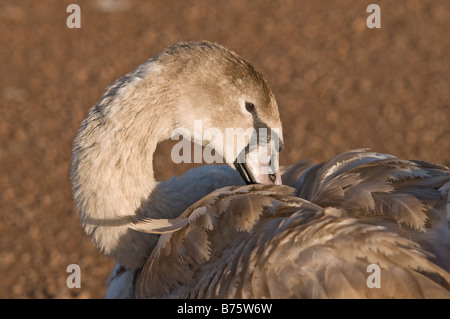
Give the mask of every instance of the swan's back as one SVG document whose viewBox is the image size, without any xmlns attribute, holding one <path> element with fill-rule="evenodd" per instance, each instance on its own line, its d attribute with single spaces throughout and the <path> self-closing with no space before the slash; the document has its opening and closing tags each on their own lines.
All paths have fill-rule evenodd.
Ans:
<svg viewBox="0 0 450 319">
<path fill-rule="evenodd" d="M 282 180 L 290 186 L 256 185 L 226 188 L 213 192 L 186 210 L 179 218 L 171 220 L 151 220 L 136 224 L 135 229 L 162 234 L 155 248 L 137 277 L 135 292 L 137 297 L 218 298 L 450 298 L 449 252 L 450 236 L 448 221 L 449 209 L 450 171 L 444 167 L 422 162 L 405 161 L 386 155 L 357 150 L 345 153 L 328 162 L 313 166 L 305 170 L 305 164 L 294 165 L 285 172 Z M 369 288 L 367 267 L 373 264 L 380 266 L 380 288 Z"/>
<path fill-rule="evenodd" d="M 311 167 L 305 170 L 301 165 L 294 165 L 284 174 L 283 183 L 296 188 L 299 196 L 323 207 L 335 207 L 345 211 L 353 217 L 363 220 L 367 223 L 379 224 L 384 220 L 390 223 L 394 230 L 410 238 L 435 255 L 436 261 L 448 270 L 450 269 L 450 233 L 449 229 L 450 215 L 450 171 L 447 167 L 421 161 L 411 161 L 399 159 L 391 155 L 368 152 L 361 150 L 353 150 L 342 154 L 331 160 Z"/>
</svg>

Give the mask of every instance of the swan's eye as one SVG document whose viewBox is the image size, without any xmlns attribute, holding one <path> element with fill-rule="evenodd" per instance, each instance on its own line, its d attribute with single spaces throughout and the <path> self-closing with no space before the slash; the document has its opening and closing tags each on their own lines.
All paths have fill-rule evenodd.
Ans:
<svg viewBox="0 0 450 319">
<path fill-rule="evenodd" d="M 272 183 L 275 183 L 276 179 L 276 174 L 269 174 L 269 178 Z"/>
<path fill-rule="evenodd" d="M 253 103 L 247 102 L 245 102 L 245 107 L 248 112 L 253 113 L 255 111 L 255 107 Z"/>
</svg>

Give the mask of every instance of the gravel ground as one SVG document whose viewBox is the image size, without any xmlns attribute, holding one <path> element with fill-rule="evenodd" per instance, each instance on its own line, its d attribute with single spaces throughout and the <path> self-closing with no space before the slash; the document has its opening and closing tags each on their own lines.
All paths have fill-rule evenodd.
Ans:
<svg viewBox="0 0 450 319">
<path fill-rule="evenodd" d="M 281 154 L 281 164 L 286 165 L 305 158 L 318 163 L 348 149 L 364 147 L 409 159 L 421 159 L 450 166 L 450 36 L 450 2 L 446 0 L 412 1 L 376 1 L 381 6 L 381 29 L 369 29 L 366 25 L 366 6 L 374 1 L 242 1 L 238 0 L 216 1 L 111 1 L 53 0 L 33 1 L 1 0 L 0 8 L 0 204 L 0 298 L 103 298 L 105 283 L 114 262 L 100 253 L 83 233 L 72 201 L 69 174 L 72 142 L 81 121 L 109 84 L 174 42 L 204 39 L 221 43 L 252 62 L 265 76 L 277 98 L 284 126 L 285 148 Z M 169 160 L 171 143 L 164 143 L 158 148 L 155 165 L 158 178 L 163 179 L 184 172 L 190 165 L 175 165 Z M 66 28 L 67 6 L 75 2 L 81 7 L 81 29 Z M 68 289 L 66 266 L 74 263 L 81 267 L 81 288 Z"/>
</svg>

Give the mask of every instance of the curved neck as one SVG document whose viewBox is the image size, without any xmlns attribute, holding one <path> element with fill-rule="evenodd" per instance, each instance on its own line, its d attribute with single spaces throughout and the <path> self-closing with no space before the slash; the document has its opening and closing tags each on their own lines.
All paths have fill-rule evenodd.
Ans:
<svg viewBox="0 0 450 319">
<path fill-rule="evenodd" d="M 152 160 L 158 142 L 169 138 L 176 124 L 173 107 L 169 102 L 175 99 L 167 97 L 163 106 L 160 101 L 165 99 L 164 89 L 152 81 L 152 76 L 141 77 L 143 72 L 155 72 L 159 71 L 150 63 L 141 65 L 138 69 L 115 82 L 107 91 L 99 103 L 91 109 L 88 116 L 83 122 L 74 143 L 71 174 L 74 199 L 80 214 L 85 232 L 90 235 L 101 251 L 110 256 L 114 256 L 118 262 L 130 268 L 139 267 L 157 239 L 128 229 L 128 225 L 136 219 L 148 200 L 157 183 L 154 178 Z M 152 97 L 158 97 L 157 101 Z"/>
</svg>

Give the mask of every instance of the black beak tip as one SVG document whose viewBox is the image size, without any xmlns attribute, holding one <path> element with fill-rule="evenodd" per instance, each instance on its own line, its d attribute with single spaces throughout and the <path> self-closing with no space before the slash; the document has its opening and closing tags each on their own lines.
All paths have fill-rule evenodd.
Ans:
<svg viewBox="0 0 450 319">
<path fill-rule="evenodd" d="M 257 183 L 249 170 L 248 170 L 246 165 L 244 164 L 246 163 L 240 163 L 236 160 L 234 163 L 234 165 L 236 169 L 244 180 L 247 185 L 252 184 L 257 184 Z"/>
</svg>

